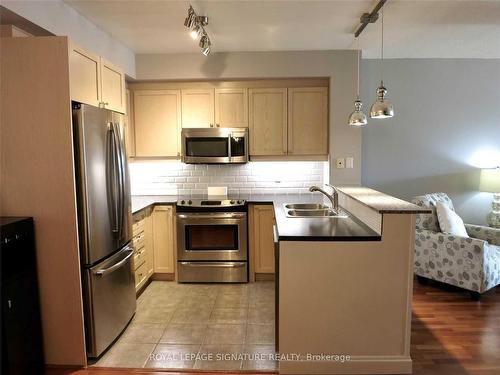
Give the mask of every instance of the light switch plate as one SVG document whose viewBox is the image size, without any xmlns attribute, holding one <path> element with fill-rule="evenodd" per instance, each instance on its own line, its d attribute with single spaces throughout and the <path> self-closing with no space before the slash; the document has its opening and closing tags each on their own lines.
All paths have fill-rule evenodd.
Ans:
<svg viewBox="0 0 500 375">
<path fill-rule="evenodd" d="M 346 160 L 346 168 L 349 168 L 350 169 L 354 168 L 354 158 L 352 157 L 347 157 Z"/>
<path fill-rule="evenodd" d="M 336 161 L 336 167 L 337 169 L 341 169 L 345 168 L 345 159 L 343 158 L 337 158 Z"/>
</svg>

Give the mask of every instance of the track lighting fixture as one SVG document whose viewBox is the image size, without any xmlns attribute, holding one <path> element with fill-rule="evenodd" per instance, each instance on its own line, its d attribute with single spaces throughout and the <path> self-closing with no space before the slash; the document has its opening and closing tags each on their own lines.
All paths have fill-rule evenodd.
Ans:
<svg viewBox="0 0 500 375">
<path fill-rule="evenodd" d="M 205 31 L 204 27 L 208 25 L 208 16 L 198 16 L 195 12 L 192 6 L 190 5 L 188 10 L 188 14 L 184 22 L 184 26 L 186 26 L 190 31 L 190 36 L 195 40 L 201 36 L 199 46 L 202 50 L 203 55 L 208 56 L 210 53 L 211 42 L 206 31 Z"/>
</svg>

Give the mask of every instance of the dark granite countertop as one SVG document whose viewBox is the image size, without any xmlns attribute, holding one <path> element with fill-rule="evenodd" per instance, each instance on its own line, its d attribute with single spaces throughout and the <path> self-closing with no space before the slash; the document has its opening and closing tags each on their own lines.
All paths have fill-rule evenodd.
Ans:
<svg viewBox="0 0 500 375">
<path fill-rule="evenodd" d="M 251 204 L 259 203 L 264 204 L 274 204 L 278 236 L 280 241 L 379 241 L 382 237 L 355 217 L 351 215 L 347 218 L 293 218 L 287 217 L 283 205 L 287 203 L 322 203 L 329 204 L 321 194 L 294 195 L 271 195 L 257 194 L 255 195 L 246 195 L 230 196 L 231 199 L 244 199 Z M 132 196 L 132 212 L 136 213 L 146 208 L 156 204 L 174 204 L 179 199 L 200 198 L 200 196 Z"/>
</svg>

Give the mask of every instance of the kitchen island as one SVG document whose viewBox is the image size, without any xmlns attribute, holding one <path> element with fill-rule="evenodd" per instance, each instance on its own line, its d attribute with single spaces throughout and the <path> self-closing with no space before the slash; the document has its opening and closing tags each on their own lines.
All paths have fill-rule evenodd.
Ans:
<svg viewBox="0 0 500 375">
<path fill-rule="evenodd" d="M 415 214 L 429 211 L 425 209 L 367 188 L 339 188 L 339 205 L 366 225 L 380 237 L 367 240 L 319 238 L 312 236 L 309 240 L 303 236 L 279 237 L 279 248 L 277 252 L 279 272 L 279 350 L 283 355 L 298 354 L 300 359 L 296 360 L 289 356 L 280 362 L 280 374 L 344 374 L 411 373 L 410 342 Z M 279 236 L 288 227 L 286 223 L 296 219 L 284 216 L 282 207 L 277 207 L 276 216 Z M 320 225 L 313 222 L 317 219 L 300 219 L 309 221 L 309 226 Z M 345 219 L 318 219 L 322 220 L 340 221 Z"/>
</svg>

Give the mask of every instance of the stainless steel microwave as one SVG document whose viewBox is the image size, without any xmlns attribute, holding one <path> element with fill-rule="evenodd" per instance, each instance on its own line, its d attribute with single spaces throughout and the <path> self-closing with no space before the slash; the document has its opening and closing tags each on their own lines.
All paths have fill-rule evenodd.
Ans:
<svg viewBox="0 0 500 375">
<path fill-rule="evenodd" d="M 182 162 L 190 164 L 215 164 L 238 163 L 244 163 L 248 162 L 248 128 L 186 128 L 181 131 L 182 153 Z"/>
</svg>

